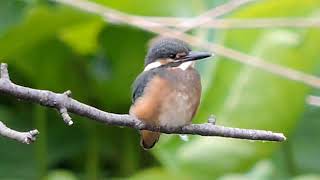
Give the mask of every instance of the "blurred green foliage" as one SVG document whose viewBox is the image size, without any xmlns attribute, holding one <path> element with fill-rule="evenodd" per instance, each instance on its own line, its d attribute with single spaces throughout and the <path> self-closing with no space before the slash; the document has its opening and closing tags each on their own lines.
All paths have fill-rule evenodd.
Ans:
<svg viewBox="0 0 320 180">
<path fill-rule="evenodd" d="M 319 90 L 313 90 L 302 84 L 223 58 L 215 58 L 216 61 L 205 61 L 198 64 L 204 86 L 202 102 L 194 122 L 205 122 L 209 114 L 216 114 L 219 124 L 237 127 L 266 129 L 285 133 L 289 139 L 286 143 L 254 142 L 222 138 L 193 136 L 188 142 L 183 142 L 175 135 L 163 135 L 159 143 L 152 151 L 145 152 L 139 146 L 138 133 L 131 129 L 106 126 L 74 116 L 76 122 L 73 127 L 67 127 L 63 124 L 55 111 L 5 96 L 1 96 L 0 109 L 1 120 L 14 129 L 23 130 L 34 127 L 39 129 L 41 133 L 36 143 L 28 146 L 1 138 L 0 145 L 0 179 L 91 179 L 219 179 L 223 180 L 262 179 L 320 179 L 320 134 L 318 130 L 320 126 L 320 108 L 305 104 L 305 97 L 311 93 L 320 95 Z M 155 36 L 133 27 L 108 24 L 99 17 L 74 9 L 50 2 L 33 0 L 0 0 L 0 62 L 8 62 L 12 80 L 23 85 L 60 92 L 70 89 L 76 99 L 104 110 L 117 113 L 127 113 L 131 103 L 130 96 L 130 87 L 136 75 L 141 71 L 148 41 Z M 320 74 L 319 52 L 320 30 L 315 28 L 301 29 L 278 28 L 268 29 L 201 30 L 192 32 L 200 37 L 224 44 L 229 47 L 263 58 L 271 62 L 312 74 Z M 139 15 L 160 16 L 194 16 L 219 4 L 226 2 L 225 0 L 154 0 L 119 1 L 96 0 L 96 2 L 122 11 Z M 299 1 L 287 0 L 264 0 L 244 6 L 227 17 L 234 18 L 303 17 L 318 17 L 320 10 L 320 0 Z"/>
</svg>

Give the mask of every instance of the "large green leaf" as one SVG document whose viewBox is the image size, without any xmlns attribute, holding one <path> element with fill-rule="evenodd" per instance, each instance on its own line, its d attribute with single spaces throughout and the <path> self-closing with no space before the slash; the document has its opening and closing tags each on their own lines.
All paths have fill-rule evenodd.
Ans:
<svg viewBox="0 0 320 180">
<path fill-rule="evenodd" d="M 43 6 L 44 7 L 34 8 L 29 11 L 23 22 L 8 31 L 0 40 L 0 54 L 1 58 L 10 63 L 10 68 L 16 67 L 22 75 L 25 80 L 47 89 L 63 91 L 67 89 L 79 89 L 73 92 L 84 100 L 88 93 L 86 89 L 81 88 L 83 80 L 86 76 L 86 73 L 83 73 L 86 62 L 81 60 L 80 56 L 75 54 L 75 52 L 72 48 L 82 54 L 97 51 L 97 45 L 94 44 L 97 39 L 99 30 L 102 28 L 101 24 L 103 21 L 97 18 L 74 11 L 68 8 L 57 7 L 51 8 Z M 85 31 L 74 30 L 74 27 L 80 27 L 84 24 L 89 25 L 91 22 L 96 26 L 88 26 Z M 77 35 L 77 40 L 70 36 L 70 34 Z M 92 45 L 88 45 L 90 39 L 92 39 Z M 82 79 L 78 78 L 81 73 Z M 65 41 L 69 46 L 64 45 Z M 40 27 L 35 30 L 34 27 Z M 46 67 L 44 68 L 37 68 L 39 67 Z M 63 73 L 56 73 L 58 72 L 65 72 Z"/>
<path fill-rule="evenodd" d="M 295 133 L 294 133 L 290 142 L 291 146 L 290 145 L 291 151 L 290 149 L 291 154 L 289 154 L 292 161 L 292 166 L 294 169 L 295 173 L 320 173 L 320 163 L 317 157 L 320 151 L 320 142 L 316 139 L 320 139 L 320 133 L 319 131 L 320 123 L 319 119 L 320 115 L 320 108 L 315 106 L 307 105 L 307 107 L 305 112 L 301 120 L 298 125 Z M 319 90 L 315 90 L 313 95 L 320 95 Z"/>
<path fill-rule="evenodd" d="M 88 20 L 90 16 L 79 13 L 66 8 L 54 8 L 42 7 L 38 7 L 29 10 L 22 23 L 12 28 L 1 38 L 0 51 L 2 58 L 15 55 L 17 52 L 25 50 L 40 42 L 56 35 L 56 33 L 64 27 L 70 25 L 70 26 L 74 24 Z M 36 30 L 35 27 L 39 27 Z"/>
<path fill-rule="evenodd" d="M 139 73 L 143 68 L 144 57 L 146 44 L 152 36 L 149 34 L 137 29 L 126 27 L 128 26 L 107 26 L 101 33 L 99 39 L 99 51 L 97 55 L 91 62 L 91 75 L 97 87 L 96 92 L 97 90 L 96 98 L 102 101 L 105 108 L 119 109 L 116 107 L 120 106 L 124 107 L 123 111 L 127 111 L 130 105 L 131 89 L 131 84 Z M 126 108 L 122 105 L 127 104 Z"/>
<path fill-rule="evenodd" d="M 216 114 L 219 124 L 237 127 L 264 129 L 284 132 L 287 135 L 291 133 L 303 111 L 305 98 L 310 89 L 302 84 L 247 66 L 222 58 L 217 63 L 215 74 L 201 78 L 213 79 L 205 91 L 197 118 L 197 122 L 204 122 L 210 114 Z M 182 142 L 176 137 L 170 139 L 163 137 L 160 143 L 153 152 L 164 166 L 174 173 L 182 171 L 194 176 L 206 178 L 217 176 L 227 172 L 234 172 L 243 171 L 249 168 L 259 159 L 268 157 L 277 147 L 277 143 L 249 142 L 249 141 L 202 137 L 192 137 L 189 142 Z M 269 30 L 231 30 L 226 32 L 224 36 L 225 45 L 265 59 L 272 63 L 279 64 L 308 73 L 313 73 L 318 62 L 319 55 L 316 45 L 320 39 L 320 32 L 316 30 L 305 30 L 271 29 Z M 320 3 L 317 1 L 299 2 L 287 1 L 266 1 L 254 4 L 236 13 L 233 17 L 256 17 L 279 16 L 306 16 L 312 13 Z"/>
</svg>

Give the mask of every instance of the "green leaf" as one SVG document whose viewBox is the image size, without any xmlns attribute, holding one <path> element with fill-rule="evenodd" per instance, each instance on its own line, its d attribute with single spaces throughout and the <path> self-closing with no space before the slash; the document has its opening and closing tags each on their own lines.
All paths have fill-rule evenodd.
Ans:
<svg viewBox="0 0 320 180">
<path fill-rule="evenodd" d="M 124 113 L 128 111 L 131 100 L 131 85 L 135 78 L 143 68 L 145 51 L 148 40 L 152 37 L 151 34 L 144 32 L 143 31 L 125 26 L 107 26 L 101 33 L 99 39 L 99 53 L 92 62 L 91 67 L 91 74 L 92 78 L 96 83 L 97 89 L 96 98 L 102 100 L 105 107 L 116 109 L 125 104 L 128 106 L 124 109 Z"/>
<path fill-rule="evenodd" d="M 320 142 L 315 139 L 320 139 L 320 133 L 319 131 L 320 123 L 319 119 L 320 115 L 320 108 L 316 106 L 306 105 L 306 110 L 297 126 L 296 132 L 292 136 L 290 141 L 291 145 L 291 154 L 293 163 L 292 165 L 298 173 L 318 173 L 320 170 L 320 161 L 316 158 L 319 154 L 320 150 Z M 319 90 L 314 90 L 313 95 L 320 95 Z"/>
<path fill-rule="evenodd" d="M 139 173 L 127 179 L 129 180 L 133 180 L 148 179 L 158 180 L 169 179 L 183 179 L 187 180 L 191 179 L 190 177 L 179 174 L 171 174 L 164 170 L 159 168 L 151 168 L 153 169 L 149 169 L 142 171 Z"/>
<path fill-rule="evenodd" d="M 50 172 L 47 178 L 49 180 L 76 180 L 79 178 L 76 178 L 76 177 L 72 172 L 64 170 L 57 170 Z"/>
<path fill-rule="evenodd" d="M 263 161 L 259 161 L 249 172 L 242 174 L 228 174 L 223 176 L 218 179 L 221 180 L 256 180 L 258 179 L 265 180 L 280 179 L 276 177 L 277 173 L 277 172 L 275 169 L 275 168 L 271 162 L 267 160 L 261 160 Z"/>
<path fill-rule="evenodd" d="M 31 48 L 38 43 L 56 36 L 59 31 L 64 29 L 69 26 L 70 27 L 76 24 L 86 22 L 90 20 L 97 19 L 92 16 L 87 15 L 71 10 L 68 8 L 56 7 L 58 8 L 49 8 L 45 6 L 41 6 L 34 8 L 30 9 L 27 14 L 19 25 L 17 25 L 6 32 L 2 38 L 0 38 L 0 54 L 2 58 L 14 57 L 17 53 Z"/>
<path fill-rule="evenodd" d="M 23 1 L 19 0 L 1 0 L 0 3 L 0 37 L 2 36 L 2 32 L 3 33 L 9 28 L 16 24 L 21 20 L 22 16 L 25 12 L 27 5 L 27 3 Z"/>
<path fill-rule="evenodd" d="M 196 3 L 192 0 L 174 0 L 176 1 L 168 0 L 156 0 L 150 1 L 144 0 L 126 1 L 125 3 L 122 1 L 118 1 L 98 0 L 94 0 L 94 1 L 112 8 L 125 12 L 133 14 L 141 15 L 160 16 L 190 16 L 193 11 L 194 9 L 195 11 L 194 5 L 200 3 Z"/>
<path fill-rule="evenodd" d="M 79 24 L 73 25 L 75 26 L 68 27 L 62 30 L 59 35 L 62 40 L 72 47 L 73 50 L 78 53 L 83 55 L 95 53 L 97 51 L 98 45 L 98 37 L 99 33 L 103 26 L 104 22 L 100 20 L 98 21 L 91 21 Z"/>
<path fill-rule="evenodd" d="M 308 175 L 303 175 L 297 176 L 291 179 L 292 180 L 319 180 L 320 179 L 320 175 L 318 174 L 306 174 Z"/>
</svg>

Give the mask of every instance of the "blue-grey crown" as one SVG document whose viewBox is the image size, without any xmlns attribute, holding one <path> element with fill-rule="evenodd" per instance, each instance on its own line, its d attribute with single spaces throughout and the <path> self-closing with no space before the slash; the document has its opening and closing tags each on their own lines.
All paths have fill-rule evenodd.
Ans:
<svg viewBox="0 0 320 180">
<path fill-rule="evenodd" d="M 163 37 L 164 38 L 159 38 L 154 41 L 149 49 L 145 59 L 145 66 L 159 59 L 163 59 L 173 57 L 178 53 L 183 53 L 184 51 L 187 55 L 191 50 L 188 44 L 178 39 L 173 38 Z"/>
</svg>

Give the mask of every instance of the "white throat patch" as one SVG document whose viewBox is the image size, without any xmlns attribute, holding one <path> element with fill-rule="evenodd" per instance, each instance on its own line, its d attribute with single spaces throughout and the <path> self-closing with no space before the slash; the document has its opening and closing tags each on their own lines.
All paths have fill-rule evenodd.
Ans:
<svg viewBox="0 0 320 180">
<path fill-rule="evenodd" d="M 187 61 L 189 62 L 185 62 L 181 64 L 177 67 L 175 68 L 178 68 L 184 71 L 188 69 L 190 67 L 194 67 L 195 63 L 192 61 Z M 151 63 L 147 65 L 144 69 L 144 71 L 148 71 L 152 69 L 160 67 L 162 64 L 158 61 Z"/>
<path fill-rule="evenodd" d="M 192 61 L 187 61 L 189 62 L 185 62 L 178 66 L 178 68 L 179 68 L 184 71 L 188 69 L 189 67 L 193 67 L 195 63 Z"/>
<path fill-rule="evenodd" d="M 156 62 L 151 63 L 146 66 L 144 70 L 144 71 L 148 71 L 155 68 L 160 67 L 162 64 L 160 62 L 156 61 Z"/>
</svg>

